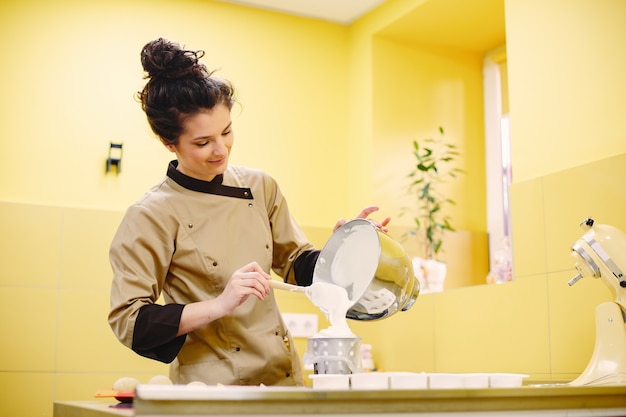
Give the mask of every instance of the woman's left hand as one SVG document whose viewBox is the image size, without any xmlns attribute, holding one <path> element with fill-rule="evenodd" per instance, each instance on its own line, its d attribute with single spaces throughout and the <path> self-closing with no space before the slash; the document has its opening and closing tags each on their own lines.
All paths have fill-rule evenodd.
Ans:
<svg viewBox="0 0 626 417">
<path fill-rule="evenodd" d="M 383 232 L 388 232 L 387 225 L 391 219 L 390 217 L 386 217 L 383 221 L 379 222 L 372 219 L 368 219 L 375 227 Z M 372 213 L 378 211 L 379 208 L 376 206 L 368 206 L 363 209 L 355 218 L 359 218 L 366 219 Z M 333 228 L 333 233 L 347 222 L 344 218 L 340 218 L 337 222 Z"/>
</svg>

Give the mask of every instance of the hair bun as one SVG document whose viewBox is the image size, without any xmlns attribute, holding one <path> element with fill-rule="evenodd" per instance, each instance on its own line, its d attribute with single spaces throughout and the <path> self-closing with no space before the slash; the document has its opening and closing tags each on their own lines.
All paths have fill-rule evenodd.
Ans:
<svg viewBox="0 0 626 417">
<path fill-rule="evenodd" d="M 141 61 L 144 71 L 148 72 L 148 77 L 153 79 L 158 78 L 164 78 L 173 79 L 193 76 L 203 78 L 209 75 L 204 64 L 199 63 L 199 59 L 204 55 L 204 51 L 195 51 L 185 50 L 178 44 L 163 38 L 159 38 L 148 43 L 144 46 L 141 52 Z"/>
</svg>

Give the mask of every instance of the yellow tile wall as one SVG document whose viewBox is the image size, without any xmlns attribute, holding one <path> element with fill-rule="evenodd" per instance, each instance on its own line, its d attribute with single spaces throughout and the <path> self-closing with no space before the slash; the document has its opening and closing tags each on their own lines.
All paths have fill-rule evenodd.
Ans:
<svg viewBox="0 0 626 417">
<path fill-rule="evenodd" d="M 0 277 L 0 284 L 5 285 L 43 286 L 51 287 L 58 284 L 59 272 L 59 245 L 61 233 L 61 224 L 62 210 L 57 207 L 15 204 L 3 204 L 0 208 L 0 214 L 3 220 L 3 237 L 0 241 L 0 250 L 4 260 L 9 261 L 8 265 L 4 265 L 5 271 Z"/>
<path fill-rule="evenodd" d="M 0 371 L 0 402 L 0 413 L 4 416 L 52 416 L 52 405 L 55 398 L 53 389 L 54 385 L 55 375 L 52 373 L 41 372 L 35 373 L 20 371 L 21 372 L 8 372 Z"/>
<path fill-rule="evenodd" d="M 626 176 L 626 154 L 622 154 L 512 185 L 511 189 L 515 270 L 516 283 L 541 278 L 545 283 L 544 291 L 547 296 L 550 366 L 542 371 L 552 379 L 573 379 L 584 370 L 593 351 L 595 340 L 595 308 L 599 304 L 613 299 L 608 287 L 601 280 L 583 279 L 570 288 L 567 283 L 576 273 L 570 247 L 585 233 L 579 226 L 586 217 L 592 217 L 598 223 L 609 224 L 626 232 L 626 196 L 623 192 L 623 180 Z M 536 295 L 527 299 L 528 303 L 537 305 Z"/>
<path fill-rule="evenodd" d="M 511 188 L 511 204 L 513 215 L 512 228 L 515 276 L 519 278 L 546 273 L 546 252 L 545 243 L 543 185 L 541 179 L 537 179 L 521 183 L 513 184 Z"/>
<path fill-rule="evenodd" d="M 0 332 L 4 335 L 0 350 L 0 415 L 24 416 L 29 415 L 52 416 L 52 400 L 92 399 L 98 388 L 110 388 L 116 379 L 123 376 L 133 376 L 144 382 L 156 374 L 167 374 L 167 366 L 138 356 L 117 341 L 107 323 L 110 275 L 107 253 L 109 243 L 122 214 L 112 211 L 0 202 L 0 214 L 3 237 L 0 241 L 3 269 L 0 279 L 0 315 L 5 318 L 0 323 Z"/>
</svg>

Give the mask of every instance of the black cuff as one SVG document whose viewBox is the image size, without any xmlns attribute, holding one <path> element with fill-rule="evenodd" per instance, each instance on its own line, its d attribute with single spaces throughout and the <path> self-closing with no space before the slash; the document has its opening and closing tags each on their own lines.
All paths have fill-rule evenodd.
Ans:
<svg viewBox="0 0 626 417">
<path fill-rule="evenodd" d="M 163 306 L 154 304 L 144 306 L 139 310 L 134 329 L 132 346 L 132 350 L 142 356 L 162 362 L 169 363 L 173 361 L 182 347 L 186 339 L 186 335 L 177 336 L 180 321 L 184 305 L 180 304 L 170 304 Z"/>
<path fill-rule="evenodd" d="M 312 284 L 313 275 L 316 262 L 319 256 L 320 252 L 319 250 L 312 250 L 310 251 L 306 251 L 300 254 L 294 262 L 294 266 L 293 266 L 295 274 L 294 278 L 296 282 L 299 286 L 308 286 Z"/>
</svg>

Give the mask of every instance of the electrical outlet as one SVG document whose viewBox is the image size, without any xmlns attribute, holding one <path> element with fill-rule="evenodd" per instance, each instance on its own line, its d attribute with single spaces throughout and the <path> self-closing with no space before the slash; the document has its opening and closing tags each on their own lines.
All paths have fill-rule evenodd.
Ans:
<svg viewBox="0 0 626 417">
<path fill-rule="evenodd" d="M 287 327 L 293 337 L 310 337 L 315 335 L 318 331 L 318 316 L 314 314 L 283 313 L 282 316 Z"/>
</svg>

